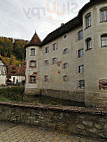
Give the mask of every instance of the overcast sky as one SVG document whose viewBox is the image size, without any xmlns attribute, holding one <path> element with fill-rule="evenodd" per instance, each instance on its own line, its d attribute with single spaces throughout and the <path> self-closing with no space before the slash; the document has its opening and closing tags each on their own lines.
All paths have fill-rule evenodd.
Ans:
<svg viewBox="0 0 107 142">
<path fill-rule="evenodd" d="M 47 34 L 51 32 L 57 28 L 62 24 L 60 23 L 65 23 L 72 19 L 73 17 L 77 16 L 78 12 L 84 4 L 85 4 L 90 1 L 88 0 L 1 0 L 0 5 L 0 36 L 3 36 L 16 38 L 21 39 L 30 40 L 36 30 L 42 41 L 44 39 Z"/>
</svg>

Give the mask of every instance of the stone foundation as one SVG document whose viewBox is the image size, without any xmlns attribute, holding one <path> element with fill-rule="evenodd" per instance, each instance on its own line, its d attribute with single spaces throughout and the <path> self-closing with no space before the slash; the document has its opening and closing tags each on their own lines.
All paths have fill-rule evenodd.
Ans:
<svg viewBox="0 0 107 142">
<path fill-rule="evenodd" d="M 85 101 L 85 105 L 89 107 L 89 106 L 94 107 L 98 107 L 107 109 L 107 91 L 103 92 L 94 92 L 96 93 L 90 92 L 86 92 Z"/>
<path fill-rule="evenodd" d="M 36 95 L 37 93 L 37 95 L 41 94 L 40 89 L 32 88 L 25 88 L 25 94 L 28 95 Z"/>
<path fill-rule="evenodd" d="M 66 100 L 71 100 L 72 101 L 84 103 L 85 93 L 81 91 L 72 91 L 74 92 L 70 91 L 62 91 L 58 90 L 44 89 L 25 89 L 25 94 L 29 96 L 32 95 L 39 95 L 52 97 Z"/>
</svg>

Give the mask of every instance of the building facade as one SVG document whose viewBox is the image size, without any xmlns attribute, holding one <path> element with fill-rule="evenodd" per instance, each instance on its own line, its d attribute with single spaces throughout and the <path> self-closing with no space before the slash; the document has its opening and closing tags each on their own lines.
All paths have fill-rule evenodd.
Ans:
<svg viewBox="0 0 107 142">
<path fill-rule="evenodd" d="M 18 85 L 16 86 L 23 85 L 25 84 L 25 69 L 26 65 L 25 64 L 27 63 L 23 62 L 22 64 L 18 65 L 9 65 L 8 68 L 7 82 L 7 84 L 14 85 Z"/>
<path fill-rule="evenodd" d="M 101 107 L 107 107 L 107 62 L 106 64 L 107 56 L 107 0 L 90 0 L 90 2 L 85 5 L 79 12 L 78 16 L 60 27 L 51 33 L 41 42 L 36 32 L 27 46 L 26 44 L 26 75 L 25 94 L 40 94 L 59 98 L 68 99 L 75 101 L 81 102 L 85 102 L 86 106 Z"/>
<path fill-rule="evenodd" d="M 5 64 L 1 58 L 0 59 L 0 86 L 2 86 L 6 85 L 6 81 L 7 69 L 7 65 Z"/>
</svg>

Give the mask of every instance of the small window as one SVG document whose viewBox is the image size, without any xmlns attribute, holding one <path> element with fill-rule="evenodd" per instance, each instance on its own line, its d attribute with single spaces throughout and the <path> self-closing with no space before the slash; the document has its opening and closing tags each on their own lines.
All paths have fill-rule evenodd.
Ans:
<svg viewBox="0 0 107 142">
<path fill-rule="evenodd" d="M 45 47 L 45 53 L 49 53 L 49 47 Z"/>
<path fill-rule="evenodd" d="M 44 77 L 44 81 L 47 82 L 48 82 L 48 75 L 45 75 Z"/>
<path fill-rule="evenodd" d="M 49 60 L 45 60 L 44 63 L 45 61 L 45 65 L 49 65 Z"/>
<path fill-rule="evenodd" d="M 31 56 L 35 56 L 35 49 L 33 47 L 31 50 Z"/>
<path fill-rule="evenodd" d="M 57 62 L 57 58 L 53 58 L 52 60 L 52 64 L 56 64 Z"/>
<path fill-rule="evenodd" d="M 103 47 L 107 47 L 107 34 L 103 35 L 101 37 L 101 46 Z"/>
<path fill-rule="evenodd" d="M 68 67 L 68 63 L 64 63 L 63 65 L 63 69 L 69 68 Z"/>
<path fill-rule="evenodd" d="M 78 58 L 80 58 L 84 56 L 84 49 L 80 49 L 79 51 L 78 49 Z"/>
<path fill-rule="evenodd" d="M 91 13 L 90 13 L 86 15 L 86 28 L 90 27 L 91 25 Z"/>
<path fill-rule="evenodd" d="M 67 38 L 67 34 L 65 34 L 64 37 L 65 40 Z"/>
<path fill-rule="evenodd" d="M 30 61 L 30 67 L 36 67 L 36 61 Z"/>
<path fill-rule="evenodd" d="M 78 32 L 78 40 L 82 40 L 83 38 L 83 30 L 82 30 Z"/>
<path fill-rule="evenodd" d="M 106 22 L 107 20 L 107 7 L 103 8 L 101 10 L 101 22 Z"/>
<path fill-rule="evenodd" d="M 64 75 L 63 77 L 63 81 L 67 82 L 69 80 L 67 75 Z"/>
<path fill-rule="evenodd" d="M 85 80 L 79 80 L 79 86 L 81 89 L 85 89 Z"/>
<path fill-rule="evenodd" d="M 31 75 L 30 77 L 30 81 L 28 82 L 32 83 L 36 83 L 36 76 L 35 75 Z"/>
<path fill-rule="evenodd" d="M 79 73 L 82 73 L 80 74 L 84 73 L 84 65 L 80 65 L 82 66 L 79 66 Z"/>
<path fill-rule="evenodd" d="M 90 38 L 89 37 L 86 41 L 87 50 L 93 49 L 92 48 L 92 39 Z"/>
<path fill-rule="evenodd" d="M 55 43 L 53 45 L 53 51 L 57 50 L 58 49 L 58 45 L 59 44 Z"/>
<path fill-rule="evenodd" d="M 66 48 L 63 50 L 63 54 L 69 53 L 68 52 L 68 48 Z"/>
</svg>

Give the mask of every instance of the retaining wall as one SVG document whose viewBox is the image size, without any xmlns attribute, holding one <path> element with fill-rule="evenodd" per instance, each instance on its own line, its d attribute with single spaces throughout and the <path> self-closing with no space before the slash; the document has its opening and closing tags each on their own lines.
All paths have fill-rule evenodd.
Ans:
<svg viewBox="0 0 107 142">
<path fill-rule="evenodd" d="M 52 130 L 57 130 L 61 132 L 66 132 L 66 133 L 79 135 L 98 138 L 102 138 L 107 139 L 107 111 L 104 110 L 99 108 L 100 109 L 92 109 L 81 107 L 63 107 L 55 106 L 55 107 L 43 105 L 37 105 L 39 106 L 33 105 L 23 104 L 19 103 L 17 104 L 9 102 L 0 102 L 0 120 L 3 120 L 18 123 L 30 124 L 47 129 Z"/>
</svg>

